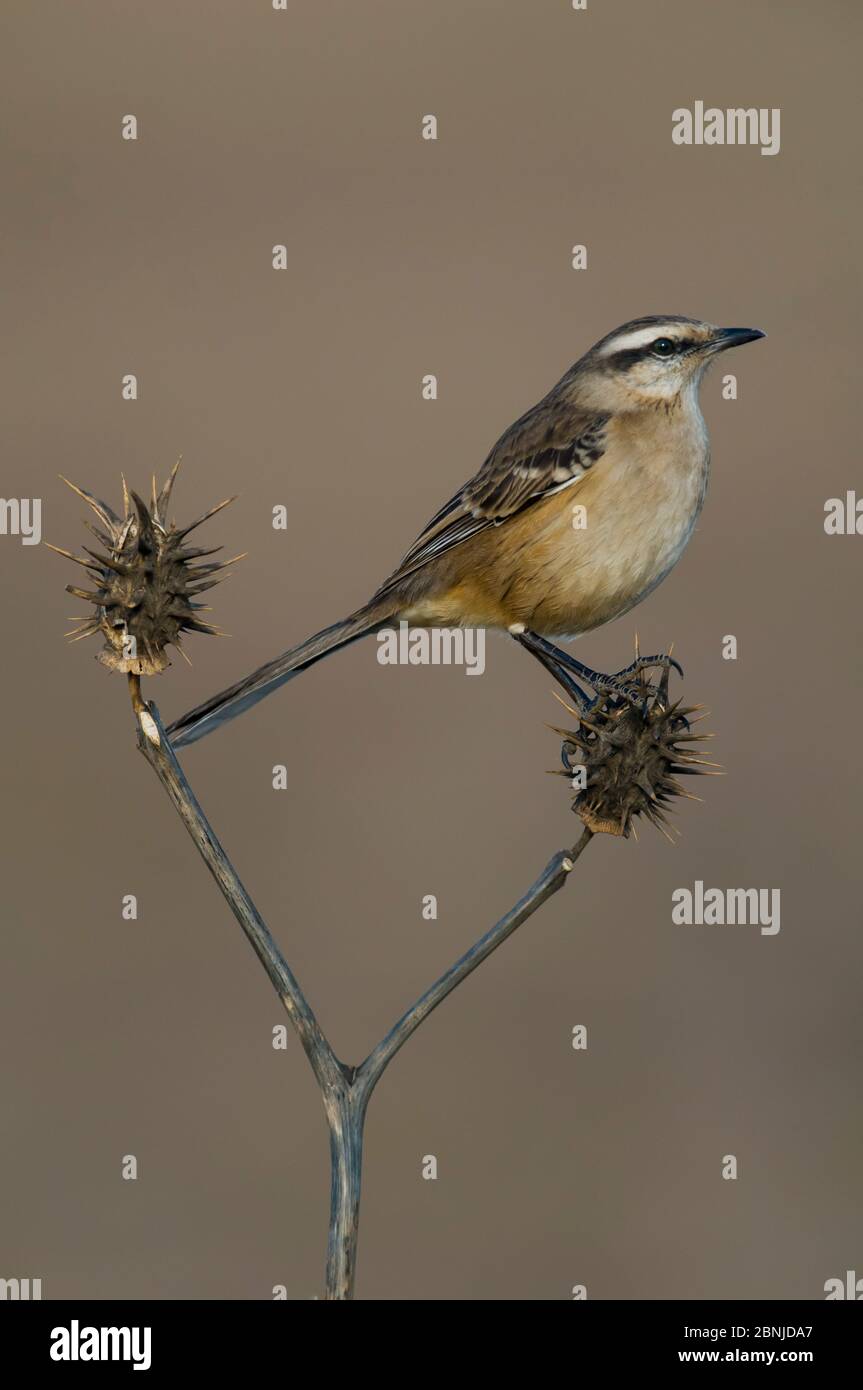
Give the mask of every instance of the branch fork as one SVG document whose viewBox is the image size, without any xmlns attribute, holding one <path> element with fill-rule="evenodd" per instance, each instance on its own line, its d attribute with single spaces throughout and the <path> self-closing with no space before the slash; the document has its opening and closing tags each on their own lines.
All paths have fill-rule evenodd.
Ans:
<svg viewBox="0 0 863 1390">
<path fill-rule="evenodd" d="M 130 691 L 138 732 L 138 747 L 160 781 L 265 970 L 294 1027 L 319 1086 L 330 1134 L 331 1196 L 325 1299 L 334 1302 L 353 1298 L 361 1186 L 364 1120 L 371 1094 L 391 1060 L 434 1009 L 549 898 L 561 888 L 594 833 L 586 827 L 574 849 L 555 854 L 526 894 L 413 1004 L 358 1067 L 343 1063 L 336 1055 L 290 967 L 214 833 L 179 764 L 154 703 L 143 701 L 137 676 L 129 674 Z"/>
</svg>

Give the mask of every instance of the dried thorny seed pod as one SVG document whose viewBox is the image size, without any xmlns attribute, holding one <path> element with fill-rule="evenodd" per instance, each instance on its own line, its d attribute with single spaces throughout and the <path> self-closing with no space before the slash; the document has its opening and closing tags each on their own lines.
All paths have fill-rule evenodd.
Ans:
<svg viewBox="0 0 863 1390">
<path fill-rule="evenodd" d="M 180 639 L 184 630 L 219 636 L 219 630 L 198 615 L 208 607 L 194 599 L 226 577 L 230 566 L 243 556 L 217 563 L 192 564 L 221 550 L 190 547 L 183 543 L 190 532 L 235 499 L 226 499 L 185 528 L 168 521 L 167 511 L 180 460 L 159 492 L 154 477 L 149 507 L 135 492 L 129 492 L 123 479 L 123 516 L 118 516 L 108 505 L 64 478 L 64 482 L 86 501 L 101 522 L 101 528 L 85 523 L 103 546 L 105 554 L 84 547 L 88 559 L 51 545 L 51 549 L 84 567 L 95 587 L 88 590 L 69 584 L 66 591 L 95 605 L 95 613 L 75 620 L 78 625 L 68 635 L 73 641 L 101 633 L 106 643 L 96 658 L 109 669 L 138 675 L 156 675 L 171 665 L 165 649 L 171 644 L 185 656 Z"/>
<path fill-rule="evenodd" d="M 671 840 L 666 812 L 675 797 L 697 800 L 678 780 L 681 775 L 717 774 L 718 766 L 699 756 L 691 746 L 712 736 L 691 732 L 691 717 L 702 707 L 668 703 L 668 670 L 657 684 L 642 679 L 638 683 L 644 698 L 637 706 L 619 697 L 602 698 L 584 715 L 566 706 L 580 720 L 577 730 L 554 729 L 563 737 L 562 758 L 565 775 L 577 789 L 572 808 L 592 832 L 628 837 L 638 816 L 643 816 Z"/>
</svg>

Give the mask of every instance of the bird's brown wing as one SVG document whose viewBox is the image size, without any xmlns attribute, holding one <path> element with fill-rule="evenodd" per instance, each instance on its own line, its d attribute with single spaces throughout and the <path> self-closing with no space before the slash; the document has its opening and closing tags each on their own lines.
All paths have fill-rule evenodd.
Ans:
<svg viewBox="0 0 863 1390">
<path fill-rule="evenodd" d="M 406 577 L 491 525 L 499 525 L 531 505 L 576 482 L 602 457 L 608 415 L 575 411 L 571 405 L 555 408 L 546 399 L 518 420 L 504 433 L 473 478 L 433 517 L 393 573 L 377 591 L 382 597 Z"/>
</svg>

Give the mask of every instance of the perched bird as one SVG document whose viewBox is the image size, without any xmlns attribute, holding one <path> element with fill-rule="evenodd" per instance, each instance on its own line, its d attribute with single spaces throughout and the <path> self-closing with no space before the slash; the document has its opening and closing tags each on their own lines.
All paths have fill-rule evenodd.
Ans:
<svg viewBox="0 0 863 1390">
<path fill-rule="evenodd" d="M 489 627 L 507 630 L 559 676 L 566 671 L 574 697 L 585 695 L 572 678 L 578 676 L 598 692 L 627 691 L 626 675 L 665 658 L 646 657 L 612 677 L 595 672 L 549 642 L 550 637 L 574 638 L 625 613 L 651 592 L 671 570 L 688 542 L 704 500 L 709 470 L 709 442 L 697 395 L 704 370 L 720 351 L 766 336 L 758 329 L 724 328 L 683 316 L 651 316 L 630 321 L 600 340 L 574 364 L 548 393 L 504 432 L 476 473 L 431 520 L 392 574 L 360 609 L 281 655 L 178 719 L 169 729 L 175 747 L 191 743 L 247 709 L 303 669 L 349 643 L 401 621 L 420 627 Z"/>
</svg>

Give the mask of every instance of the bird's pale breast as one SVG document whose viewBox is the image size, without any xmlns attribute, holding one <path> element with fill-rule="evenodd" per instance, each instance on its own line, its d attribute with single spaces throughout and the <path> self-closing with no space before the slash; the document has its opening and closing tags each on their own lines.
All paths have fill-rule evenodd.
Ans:
<svg viewBox="0 0 863 1390">
<path fill-rule="evenodd" d="M 576 635 L 613 619 L 634 606 L 663 580 L 680 557 L 690 537 L 704 500 L 709 466 L 708 444 L 701 416 L 668 421 L 662 412 L 653 431 L 644 431 L 643 420 L 635 430 L 621 425 L 597 468 L 562 501 L 555 514 L 550 500 L 547 526 L 537 546 L 537 581 L 545 580 L 546 592 L 540 596 L 538 582 L 532 597 L 539 598 L 528 624 L 541 632 Z"/>
</svg>

